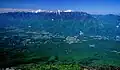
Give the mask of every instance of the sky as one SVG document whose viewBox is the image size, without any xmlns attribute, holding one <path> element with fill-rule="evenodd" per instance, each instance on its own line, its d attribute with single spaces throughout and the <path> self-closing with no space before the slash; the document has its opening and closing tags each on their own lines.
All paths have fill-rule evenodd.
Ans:
<svg viewBox="0 0 120 70">
<path fill-rule="evenodd" d="M 0 0 L 0 8 L 10 8 L 25 9 L 37 9 L 52 10 L 59 10 L 57 9 L 61 10 L 65 10 L 70 9 L 76 11 L 81 11 L 89 13 L 98 14 L 111 14 L 111 13 L 115 14 L 119 14 L 120 12 L 120 0 Z"/>
</svg>

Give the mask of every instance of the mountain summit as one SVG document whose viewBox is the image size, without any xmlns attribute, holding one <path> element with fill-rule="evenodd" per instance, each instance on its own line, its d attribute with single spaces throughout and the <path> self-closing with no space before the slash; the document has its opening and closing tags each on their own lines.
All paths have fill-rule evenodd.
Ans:
<svg viewBox="0 0 120 70">
<path fill-rule="evenodd" d="M 48 13 L 55 12 L 75 12 L 72 10 L 53 10 L 55 11 L 51 10 L 47 10 L 37 9 L 20 9 L 8 8 L 0 8 L 0 13 L 4 13 L 13 12 L 30 12 L 34 13 L 45 12 L 50 12 Z"/>
</svg>

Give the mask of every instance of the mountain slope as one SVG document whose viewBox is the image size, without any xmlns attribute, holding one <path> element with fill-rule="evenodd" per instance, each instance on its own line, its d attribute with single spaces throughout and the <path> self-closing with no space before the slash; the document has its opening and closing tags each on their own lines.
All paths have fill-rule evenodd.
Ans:
<svg viewBox="0 0 120 70">
<path fill-rule="evenodd" d="M 15 26 L 16 26 L 20 28 L 31 29 L 27 26 L 29 26 L 33 29 L 37 31 L 41 30 L 45 30 L 53 33 L 54 34 L 59 33 L 57 34 L 68 35 L 78 35 L 81 30 L 85 35 L 106 35 L 113 36 L 117 34 L 118 36 L 120 31 L 119 27 L 116 28 L 116 26 L 120 25 L 119 24 L 118 20 L 119 22 L 120 17 L 116 15 L 93 15 L 83 12 L 40 12 L 36 13 L 28 12 L 10 12 L 8 13 L 1 13 L 0 16 L 0 22 L 2 22 L 1 25 L 12 26 L 10 25 Z"/>
</svg>

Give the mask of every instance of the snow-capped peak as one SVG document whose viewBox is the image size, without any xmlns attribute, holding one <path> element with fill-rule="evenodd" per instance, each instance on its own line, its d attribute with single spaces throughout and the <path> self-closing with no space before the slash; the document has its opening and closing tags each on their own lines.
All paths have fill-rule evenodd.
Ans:
<svg viewBox="0 0 120 70">
<path fill-rule="evenodd" d="M 63 12 L 72 12 L 72 10 L 66 10 Z"/>
<path fill-rule="evenodd" d="M 32 9 L 19 9 L 7 8 L 0 8 L 0 13 L 3 12 L 3 13 L 6 12 L 28 12 L 37 13 L 41 12 L 54 13 L 61 14 L 61 12 L 74 12 L 71 10 L 48 10 L 36 9 L 38 10 Z"/>
<path fill-rule="evenodd" d="M 40 9 L 38 10 L 36 10 L 35 13 L 41 12 L 43 10 Z"/>
<path fill-rule="evenodd" d="M 45 12 L 45 10 L 37 9 L 39 10 L 33 11 L 36 13 L 41 12 Z"/>
<path fill-rule="evenodd" d="M 56 14 L 57 12 L 60 16 L 60 12 L 63 12 L 61 10 L 57 10 Z"/>
</svg>

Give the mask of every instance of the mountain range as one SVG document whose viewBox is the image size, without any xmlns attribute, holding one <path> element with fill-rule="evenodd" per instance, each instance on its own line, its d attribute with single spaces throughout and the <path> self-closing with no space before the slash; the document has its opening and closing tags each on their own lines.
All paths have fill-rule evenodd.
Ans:
<svg viewBox="0 0 120 70">
<path fill-rule="evenodd" d="M 89 14 L 85 12 L 74 11 L 70 10 L 60 11 L 62 10 L 52 11 L 42 10 L 38 9 L 40 10 L 19 11 L 5 12 L 0 14 L 0 27 L 9 26 L 15 26 L 21 28 L 28 28 L 28 26 L 35 30 L 45 30 L 52 33 L 56 34 L 56 33 L 64 35 L 78 35 L 81 30 L 85 35 L 98 35 L 109 36 L 113 36 L 120 35 L 120 27 L 119 29 L 120 23 L 120 16 L 118 15 L 111 14 L 103 15 L 99 15 Z"/>
</svg>

